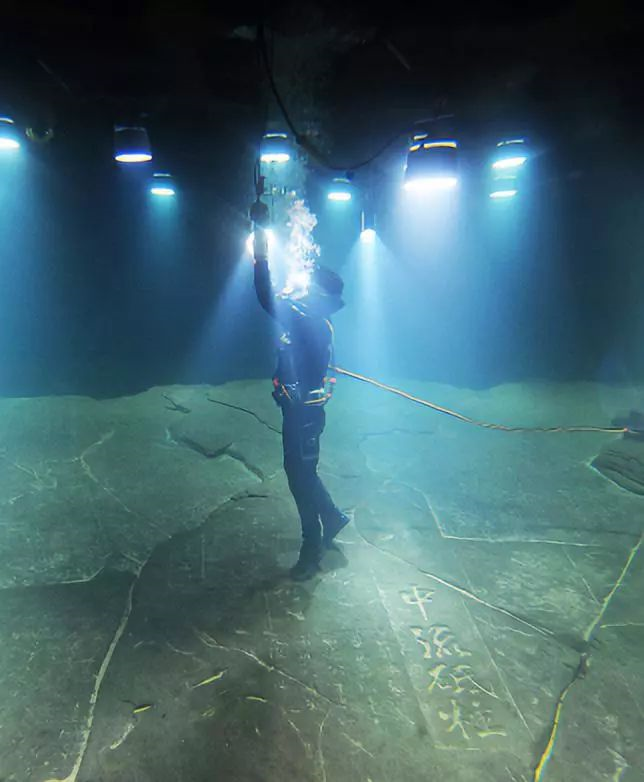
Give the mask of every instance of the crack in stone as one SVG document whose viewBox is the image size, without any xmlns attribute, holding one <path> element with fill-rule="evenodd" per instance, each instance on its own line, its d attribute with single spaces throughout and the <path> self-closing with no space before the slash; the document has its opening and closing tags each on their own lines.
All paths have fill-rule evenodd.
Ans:
<svg viewBox="0 0 644 782">
<path fill-rule="evenodd" d="M 95 685 L 90 697 L 88 714 L 85 727 L 82 732 L 81 746 L 75 763 L 69 775 L 62 779 L 58 778 L 50 778 L 45 782 L 76 782 L 90 740 L 94 719 L 95 710 L 101 686 L 106 675 L 115 650 L 125 630 L 132 611 L 132 604 L 133 592 L 140 578 L 144 565 L 133 580 L 128 590 L 125 606 L 121 619 L 108 648 L 95 679 Z"/>
<path fill-rule="evenodd" d="M 256 414 L 255 412 L 246 408 L 218 400 L 207 395 L 207 400 L 213 403 L 221 405 L 253 416 L 257 421 L 270 430 L 280 435 L 282 434 L 281 429 L 276 428 Z"/>
<path fill-rule="evenodd" d="M 359 750 L 370 757 L 370 758 L 375 759 L 375 755 L 374 755 L 369 751 L 358 741 L 354 739 L 345 732 L 343 731 L 341 735 L 345 737 L 347 741 Z"/>
<path fill-rule="evenodd" d="M 210 460 L 216 460 L 226 456 L 238 462 L 249 472 L 256 478 L 263 482 L 266 480 L 266 476 L 261 469 L 248 460 L 235 446 L 233 442 L 229 442 L 214 450 L 207 449 L 198 442 L 187 436 L 181 436 L 179 440 L 173 439 L 172 443 L 180 446 L 182 445 L 202 456 Z"/>
<path fill-rule="evenodd" d="M 219 447 L 215 450 L 210 450 L 203 446 L 198 442 L 190 437 L 185 435 L 174 441 L 177 445 L 182 445 L 200 455 L 210 460 L 215 460 L 228 453 L 228 449 L 232 446 L 232 442 L 229 442 Z"/>
<path fill-rule="evenodd" d="M 469 616 L 471 621 L 482 644 L 486 650 L 488 657 L 498 676 L 509 698 L 511 705 L 519 716 L 531 740 L 534 741 L 534 736 L 523 713 L 515 700 L 510 688 L 494 658 L 476 622 L 464 600 L 462 600 L 463 606 Z"/>
<path fill-rule="evenodd" d="M 486 601 L 474 593 L 444 579 L 434 574 L 424 570 L 414 563 L 375 544 L 368 540 L 361 531 L 356 521 L 354 521 L 354 527 L 365 544 L 373 548 L 381 553 L 407 565 L 428 578 L 446 587 L 471 600 L 492 610 L 502 614 L 530 628 L 541 635 L 548 638 L 555 638 L 554 632 L 548 628 L 538 625 L 532 623 L 518 615 L 500 606 L 495 605 Z"/>
<path fill-rule="evenodd" d="M 87 477 L 101 489 L 106 493 L 129 514 L 142 518 L 141 515 L 127 506 L 114 491 L 100 481 L 93 471 L 86 459 L 90 452 L 101 446 L 115 435 L 115 430 L 111 430 L 99 438 L 99 440 L 89 446 L 77 457 L 72 461 L 78 461 Z"/>
<path fill-rule="evenodd" d="M 241 463 L 245 468 L 245 469 L 262 482 L 266 481 L 266 477 L 262 470 L 247 460 L 245 456 L 232 445 L 225 450 L 224 454 Z"/>
<path fill-rule="evenodd" d="M 185 406 L 178 403 L 167 394 L 162 392 L 162 397 L 168 401 L 171 406 L 166 406 L 166 409 L 176 412 L 180 412 L 184 414 L 187 414 L 191 412 L 191 409 Z"/>
<path fill-rule="evenodd" d="M 228 652 L 234 652 L 242 655 L 252 660 L 261 667 L 270 672 L 274 672 L 300 686 L 310 693 L 332 705 L 343 707 L 343 704 L 325 695 L 315 688 L 298 679 L 282 669 L 259 658 L 254 652 L 236 647 L 228 647 L 219 643 L 204 631 L 192 626 L 193 632 L 199 641 L 209 648 L 213 648 Z"/>
<path fill-rule="evenodd" d="M 570 681 L 563 689 L 557 699 L 551 727 L 547 744 L 539 759 L 534 771 L 533 782 L 540 782 L 547 764 L 552 756 L 559 727 L 563 704 L 568 694 L 577 681 L 585 677 L 589 665 L 588 656 L 585 652 L 580 655 L 579 665 Z"/>
<path fill-rule="evenodd" d="M 477 622 L 485 625 L 495 630 L 506 631 L 512 632 L 528 638 L 533 638 L 535 637 L 533 633 L 528 633 L 513 627 L 509 625 L 500 626 L 493 623 L 485 620 L 481 617 L 477 617 Z"/>
<path fill-rule="evenodd" d="M 327 778 L 325 761 L 322 743 L 324 726 L 330 713 L 330 708 L 321 721 L 318 736 L 318 760 L 320 767 L 322 782 L 326 782 Z"/>
<path fill-rule="evenodd" d="M 357 447 L 361 447 L 368 439 L 376 437 L 392 435 L 393 434 L 406 434 L 414 436 L 421 436 L 434 435 L 435 431 L 419 430 L 412 430 L 404 428 L 395 428 L 377 432 L 367 432 L 362 434 Z"/>
<path fill-rule="evenodd" d="M 418 488 L 408 484 L 397 482 L 399 486 L 403 486 L 421 495 L 427 509 L 435 524 L 437 530 L 443 539 L 470 542 L 500 544 L 512 544 L 516 545 L 531 544 L 555 545 L 585 548 L 602 548 L 601 544 L 562 541 L 560 540 L 529 538 L 531 539 L 511 538 L 492 538 L 466 537 L 449 534 L 444 530 L 427 494 Z"/>
<path fill-rule="evenodd" d="M 585 651 L 580 655 L 579 664 L 571 680 L 561 692 L 557 700 L 548 742 L 535 768 L 533 782 L 540 782 L 547 764 L 553 753 L 557 736 L 564 702 L 568 694 L 575 684 L 586 676 L 589 669 L 591 660 L 589 651 Z M 589 626 L 583 636 L 587 644 L 587 649 L 590 649 L 592 637 L 618 589 L 620 588 L 641 546 L 644 536 L 644 532 L 636 543 L 631 549 L 624 565 L 617 579 L 602 602 L 600 610 L 597 616 Z M 620 771 L 618 767 L 616 774 Z"/>
<path fill-rule="evenodd" d="M 589 642 L 597 626 L 601 621 L 615 594 L 620 587 L 631 565 L 641 546 L 644 536 L 644 532 L 635 545 L 631 549 L 620 574 L 611 589 L 602 602 L 598 615 L 588 627 L 583 636 L 585 641 Z"/>
<path fill-rule="evenodd" d="M 632 622 L 625 622 L 623 623 L 613 623 L 601 624 L 599 627 L 600 629 L 616 627 L 644 627 L 644 623 Z"/>
<path fill-rule="evenodd" d="M 311 745 L 305 742 L 303 738 L 300 730 L 296 724 L 290 719 L 284 707 L 278 706 L 285 719 L 290 726 L 293 730 L 301 743 L 304 749 L 307 759 L 311 759 L 312 755 L 311 749 Z"/>
<path fill-rule="evenodd" d="M 506 765 L 505 770 L 506 770 L 511 781 L 512 782 L 528 782 L 523 774 L 521 774 L 520 778 L 515 777 L 511 771 Z"/>
<path fill-rule="evenodd" d="M 22 584 L 12 584 L 4 586 L 0 586 L 0 592 L 7 592 L 13 590 L 23 590 L 49 588 L 65 585 L 71 585 L 91 582 L 99 576 L 105 569 L 105 565 L 103 565 L 94 572 L 88 576 L 61 581 L 41 582 Z M 47 571 L 38 571 L 40 573 Z M 107 560 L 107 556 L 103 558 Z"/>
<path fill-rule="evenodd" d="M 3 505 L 7 505 L 12 506 L 19 500 L 31 495 L 25 493 L 21 493 L 23 494 L 18 495 L 7 500 L 1 503 Z"/>
<path fill-rule="evenodd" d="M 109 747 L 110 750 L 114 750 L 121 746 L 125 741 L 129 735 L 134 729 L 136 727 L 136 723 L 133 721 L 129 721 L 122 735 L 112 743 Z"/>
<path fill-rule="evenodd" d="M 570 555 L 566 548 L 564 548 L 564 554 L 579 577 L 584 585 L 593 602 L 599 605 L 599 600 L 598 600 L 589 584 L 583 575 Z"/>
<path fill-rule="evenodd" d="M 85 474 L 96 484 L 103 488 L 98 479 L 94 474 L 90 466 L 86 460 L 86 456 L 93 450 L 99 447 L 112 438 L 115 432 L 111 430 L 99 438 L 99 440 L 91 444 L 81 453 L 79 457 L 75 457 L 72 461 L 79 461 Z"/>
<path fill-rule="evenodd" d="M 37 587 L 48 586 L 70 585 L 73 584 L 88 583 L 92 581 L 98 577 L 104 570 L 106 566 L 101 566 L 92 574 L 86 577 L 57 582 L 53 582 L 45 584 L 38 584 Z"/>
<path fill-rule="evenodd" d="M 6 461 L 17 470 L 29 476 L 34 482 L 29 485 L 38 492 L 47 489 L 53 489 L 57 488 L 58 483 L 56 478 L 50 476 L 51 471 L 49 468 L 43 476 L 34 469 L 13 461 L 4 452 L 0 454 L 0 458 Z M 2 504 L 13 504 L 19 499 L 25 496 L 29 496 L 29 493 L 18 495 Z"/>
</svg>

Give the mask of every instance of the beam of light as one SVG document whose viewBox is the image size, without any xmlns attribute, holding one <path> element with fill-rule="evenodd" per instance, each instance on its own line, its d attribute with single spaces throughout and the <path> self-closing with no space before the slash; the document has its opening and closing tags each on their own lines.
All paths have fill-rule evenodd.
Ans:
<svg viewBox="0 0 644 782">
<path fill-rule="evenodd" d="M 269 254 L 272 254 L 273 250 L 275 250 L 277 243 L 276 237 L 272 229 L 268 228 L 264 229 L 267 237 L 268 243 Z M 246 250 L 252 259 L 254 255 L 254 232 L 251 232 L 246 241 Z"/>
<path fill-rule="evenodd" d="M 392 262 L 380 237 L 376 235 L 374 243 L 364 243 L 356 239 L 343 266 L 343 276 L 345 280 L 345 293 L 343 297 L 347 300 L 347 307 L 336 315 L 338 351 L 351 366 L 368 367 L 376 376 L 386 371 L 389 360 L 389 332 L 392 327 L 388 317 L 390 310 L 387 304 L 394 293 L 391 282 L 399 276 L 400 269 Z M 368 405 L 364 414 L 368 415 Z M 393 279 L 388 274 L 393 273 Z"/>
<path fill-rule="evenodd" d="M 268 152 L 261 155 L 261 161 L 265 163 L 272 163 L 281 164 L 285 163 L 289 161 L 291 156 L 287 153 L 272 153 Z"/>
<path fill-rule="evenodd" d="M 492 167 L 494 169 L 500 170 L 513 168 L 517 168 L 523 165 L 527 161 L 527 156 L 521 155 L 522 156 L 517 156 L 505 158 L 493 162 Z"/>
<path fill-rule="evenodd" d="M 360 236 L 360 241 L 365 244 L 371 244 L 375 243 L 376 237 L 376 231 L 372 228 L 367 228 L 362 230 Z"/>
<path fill-rule="evenodd" d="M 433 177 L 417 178 L 404 183 L 403 187 L 406 191 L 423 193 L 441 190 L 450 190 L 457 186 L 459 178 L 446 176 L 435 176 Z"/>
<path fill-rule="evenodd" d="M 10 138 L 0 136 L 0 150 L 15 150 L 20 148 L 20 144 L 17 140 Z"/>
<path fill-rule="evenodd" d="M 491 192 L 489 196 L 492 199 L 505 199 L 513 197 L 517 195 L 518 191 L 517 189 L 509 189 L 505 190 L 500 190 Z"/>
<path fill-rule="evenodd" d="M 352 197 L 351 193 L 343 191 L 332 191 L 328 193 L 328 200 L 336 202 L 346 202 L 351 201 Z"/>
<path fill-rule="evenodd" d="M 152 195 L 164 197 L 171 197 L 176 195 L 174 188 L 168 187 L 159 187 L 155 186 L 150 188 L 150 192 Z"/>
<path fill-rule="evenodd" d="M 148 153 L 123 153 L 115 155 L 115 161 L 123 163 L 139 163 L 148 162 L 152 160 L 152 155 Z"/>
</svg>

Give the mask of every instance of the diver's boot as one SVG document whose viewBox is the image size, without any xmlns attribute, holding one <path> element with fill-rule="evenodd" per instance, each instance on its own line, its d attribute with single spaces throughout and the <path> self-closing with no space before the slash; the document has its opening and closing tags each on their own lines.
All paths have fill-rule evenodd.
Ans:
<svg viewBox="0 0 644 782">
<path fill-rule="evenodd" d="M 326 548 L 332 548 L 335 537 L 339 534 L 341 530 L 345 528 L 351 519 L 348 515 L 343 513 L 338 510 L 337 514 L 329 519 L 325 519 L 323 523 L 323 546 Z"/>
<path fill-rule="evenodd" d="M 322 547 L 318 541 L 313 542 L 305 541 L 302 545 L 297 563 L 290 569 L 290 576 L 293 581 L 303 581 L 308 580 L 315 576 L 320 570 L 320 561 L 322 553 Z"/>
</svg>

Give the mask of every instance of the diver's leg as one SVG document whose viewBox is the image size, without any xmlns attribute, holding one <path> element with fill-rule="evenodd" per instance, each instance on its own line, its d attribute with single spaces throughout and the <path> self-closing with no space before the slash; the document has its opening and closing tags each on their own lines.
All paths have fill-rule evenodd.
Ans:
<svg viewBox="0 0 644 782">
<path fill-rule="evenodd" d="M 319 441 L 325 425 L 325 412 L 323 408 L 315 408 L 314 420 L 315 424 L 317 441 L 317 457 L 315 461 L 315 469 L 314 488 L 316 507 L 320 517 L 323 529 L 323 541 L 325 546 L 329 546 L 338 533 L 348 524 L 350 519 L 336 506 L 323 482 L 317 473 L 317 467 L 319 459 Z"/>
<path fill-rule="evenodd" d="M 315 443 L 306 442 L 311 430 L 307 425 L 307 418 L 302 411 L 296 408 L 284 410 L 283 429 L 284 465 L 290 489 L 296 503 L 300 517 L 302 533 L 302 545 L 298 562 L 291 572 L 294 578 L 309 578 L 317 572 L 321 553 L 321 528 L 316 499 L 316 476 L 317 457 L 311 458 L 311 448 L 315 449 Z"/>
</svg>

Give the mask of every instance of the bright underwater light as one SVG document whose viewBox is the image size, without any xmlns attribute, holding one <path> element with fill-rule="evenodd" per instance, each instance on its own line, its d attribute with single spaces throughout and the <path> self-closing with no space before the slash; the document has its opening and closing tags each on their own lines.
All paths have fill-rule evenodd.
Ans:
<svg viewBox="0 0 644 782">
<path fill-rule="evenodd" d="M 291 158 L 291 148 L 287 133 L 267 133 L 263 136 L 260 148 L 260 160 L 265 163 L 274 164 L 283 164 L 288 162 Z"/>
<path fill-rule="evenodd" d="M 152 161 L 151 147 L 147 131 L 144 127 L 120 126 L 116 126 L 114 134 L 114 158 L 117 162 L 127 164 L 135 164 Z"/>
<path fill-rule="evenodd" d="M 353 197 L 353 186 L 348 178 L 344 177 L 338 177 L 333 179 L 329 188 L 327 195 L 328 200 L 334 202 L 345 203 L 351 201 Z"/>
<path fill-rule="evenodd" d="M 172 197 L 176 195 L 176 190 L 173 177 L 169 174 L 165 173 L 154 173 L 150 182 L 149 191 L 152 195 L 160 197 Z"/>
<path fill-rule="evenodd" d="M 506 170 L 517 169 L 524 165 L 528 159 L 525 140 L 517 138 L 499 142 L 492 165 L 493 170 Z"/>
<path fill-rule="evenodd" d="M 14 120 L 8 117 L 0 117 L 0 151 L 14 151 L 20 148 L 20 135 L 15 125 Z"/>
<path fill-rule="evenodd" d="M 454 188 L 458 183 L 457 171 L 458 157 L 458 144 L 455 140 L 447 139 L 429 139 L 426 134 L 415 135 L 408 151 L 403 188 L 408 191 L 425 193 L 436 190 L 445 190 Z"/>
<path fill-rule="evenodd" d="M 500 190 L 494 190 L 488 195 L 492 199 L 505 199 L 512 198 L 518 194 L 518 189 L 502 189 Z"/>
<path fill-rule="evenodd" d="M 376 230 L 372 228 L 366 228 L 361 231 L 360 238 L 360 242 L 367 244 L 373 244 L 376 239 Z"/>
<path fill-rule="evenodd" d="M 495 169 L 503 169 L 516 168 L 522 166 L 527 160 L 527 156 L 516 156 L 514 157 L 504 158 L 504 159 L 495 161 L 491 166 Z"/>
</svg>

